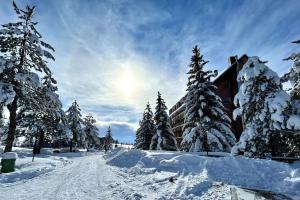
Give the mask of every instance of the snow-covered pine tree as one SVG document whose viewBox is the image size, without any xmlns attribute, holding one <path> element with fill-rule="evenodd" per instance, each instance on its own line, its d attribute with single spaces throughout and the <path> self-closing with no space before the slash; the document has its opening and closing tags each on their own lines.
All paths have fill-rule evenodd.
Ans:
<svg viewBox="0 0 300 200">
<path fill-rule="evenodd" d="M 9 120 L 9 124 L 6 141 L 5 152 L 11 151 L 15 136 L 16 126 L 16 120 L 18 105 L 18 101 L 21 99 L 34 103 L 34 97 L 27 94 L 28 89 L 29 91 L 33 87 L 27 87 L 26 83 L 31 83 L 36 81 L 37 74 L 31 72 L 35 70 L 49 75 L 51 72 L 47 65 L 46 59 L 50 59 L 54 60 L 54 58 L 48 50 L 54 51 L 54 49 L 48 44 L 41 40 L 42 36 L 36 29 L 37 22 L 32 21 L 34 13 L 35 7 L 26 6 L 24 10 L 18 8 L 16 4 L 13 1 L 13 6 L 16 14 L 20 20 L 14 23 L 9 23 L 2 25 L 0 32 L 0 85 L 1 95 L 8 97 L 4 103 L 6 104 L 10 115 Z"/>
<path fill-rule="evenodd" d="M 293 64 L 288 73 L 284 75 L 283 80 L 285 81 L 289 80 L 292 86 L 291 93 L 290 91 L 291 99 L 292 114 L 294 114 L 288 122 L 289 129 L 290 128 L 294 129 L 292 128 L 300 129 L 300 124 L 297 125 L 295 121 L 300 115 L 300 52 L 296 52 L 298 53 L 294 53 L 284 60 L 289 60 L 293 61 Z M 299 40 L 292 43 L 300 44 Z"/>
<path fill-rule="evenodd" d="M 292 100 L 295 105 L 296 113 L 299 114 L 300 114 L 300 52 L 296 52 L 298 53 L 294 53 L 284 60 L 289 60 L 293 61 L 293 65 L 292 66 L 287 74 L 285 74 L 285 79 L 289 80 L 292 86 L 291 95 Z M 299 40 L 292 43 L 300 44 Z"/>
<path fill-rule="evenodd" d="M 247 62 L 238 74 L 237 81 L 241 83 L 239 90 L 235 97 L 234 102 L 237 108 L 234 111 L 234 118 L 241 115 L 244 125 L 244 130 L 241 135 L 239 142 L 232 148 L 232 154 L 243 154 L 252 157 L 263 157 L 270 156 L 271 151 L 270 146 L 270 139 L 272 135 L 279 134 L 285 129 L 286 120 L 289 116 L 285 112 L 289 105 L 290 96 L 282 89 L 282 85 L 276 72 L 273 71 L 265 65 L 265 62 L 260 61 L 258 57 L 249 57 Z"/>
<path fill-rule="evenodd" d="M 160 92 L 158 92 L 158 95 L 156 104 L 154 120 L 155 120 L 155 127 L 156 131 L 152 138 L 150 146 L 151 151 L 152 150 L 161 150 L 176 151 L 177 149 L 177 143 L 173 132 L 171 128 L 170 123 L 169 117 L 166 111 L 168 109 L 167 108 L 164 101 L 161 96 Z"/>
<path fill-rule="evenodd" d="M 3 125 L 4 127 L 4 122 L 3 111 L 3 107 L 0 103 L 0 129 L 2 129 Z M 1 133 L 0 134 L 1 136 Z M 1 130 L 0 131 L 1 132 Z"/>
<path fill-rule="evenodd" d="M 142 118 L 139 122 L 139 126 L 137 130 L 136 131 L 136 136 L 134 144 L 134 146 L 137 150 L 138 148 L 137 149 L 138 145 L 139 144 L 142 142 L 141 125 L 142 127 Z"/>
<path fill-rule="evenodd" d="M 200 54 L 200 50 L 196 45 L 193 50 L 193 54 L 189 68 L 189 77 L 187 87 L 187 93 L 185 101 L 185 112 L 183 132 L 183 139 L 181 143 L 181 150 L 192 152 L 209 151 L 230 151 L 236 140 L 234 135 L 231 130 L 230 125 L 231 120 L 226 113 L 220 97 L 216 93 L 216 88 L 211 81 L 211 77 L 217 76 L 217 71 L 204 71 L 204 67 L 208 62 L 203 59 L 203 55 Z"/>
<path fill-rule="evenodd" d="M 150 104 L 148 103 L 144 111 L 142 120 L 140 122 L 140 126 L 138 130 L 137 131 L 135 144 L 135 148 L 145 150 L 149 150 L 151 142 L 151 140 L 155 132 L 155 128 L 153 116 L 153 113 L 151 109 Z"/>
<path fill-rule="evenodd" d="M 38 90 L 34 90 L 36 98 L 35 100 L 38 102 L 38 106 L 34 106 L 21 98 L 19 101 L 20 108 L 17 117 L 17 128 L 21 134 L 21 135 L 26 137 L 29 141 L 33 138 L 35 138 L 34 150 L 34 154 L 39 154 L 45 140 L 52 141 L 57 137 L 67 139 L 67 126 L 65 113 L 62 109 L 62 105 L 59 99 L 58 93 L 56 95 L 57 87 L 52 84 L 57 82 L 50 76 L 45 76 L 43 79 L 43 84 Z"/>
<path fill-rule="evenodd" d="M 106 152 L 112 149 L 112 144 L 114 140 L 113 139 L 110 126 L 109 126 L 106 134 L 104 140 L 104 148 L 105 152 Z"/>
<path fill-rule="evenodd" d="M 295 52 L 297 53 L 293 53 L 287 58 L 283 60 L 290 60 L 294 63 L 293 64 L 288 73 L 284 75 L 283 79 L 284 83 L 285 81 L 289 81 L 290 82 L 292 87 L 291 89 L 290 96 L 291 96 L 289 113 L 290 115 L 289 119 L 287 121 L 287 129 L 292 130 L 288 136 L 284 137 L 283 136 L 284 143 L 288 145 L 288 153 L 291 154 L 295 154 L 295 152 L 299 152 L 300 150 L 300 95 L 300 52 Z M 300 44 L 300 40 L 291 42 L 299 45 Z"/>
<path fill-rule="evenodd" d="M 76 100 L 75 100 L 66 112 L 67 119 L 69 126 L 70 129 L 72 133 L 72 136 L 70 142 L 70 152 L 72 152 L 73 145 L 74 143 L 75 147 L 79 144 L 83 142 L 82 133 L 82 129 L 81 125 L 82 123 L 81 114 L 81 110 Z"/>
<path fill-rule="evenodd" d="M 83 132 L 85 133 L 86 141 L 87 148 L 90 148 L 101 145 L 100 144 L 99 135 L 99 129 L 95 126 L 96 121 L 93 117 L 92 115 L 87 115 L 84 119 L 83 123 L 84 125 Z"/>
<path fill-rule="evenodd" d="M 5 129 L 4 125 L 5 126 L 4 120 L 3 107 L 0 103 L 0 145 L 2 142 L 1 143 L 2 139 L 3 135 L 4 136 Z"/>
</svg>

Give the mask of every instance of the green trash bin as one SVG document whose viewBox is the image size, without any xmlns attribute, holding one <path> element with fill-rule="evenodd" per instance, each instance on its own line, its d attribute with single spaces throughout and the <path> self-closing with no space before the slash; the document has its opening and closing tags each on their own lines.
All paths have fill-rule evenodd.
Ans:
<svg viewBox="0 0 300 200">
<path fill-rule="evenodd" d="M 17 158 L 17 154 L 13 152 L 7 152 L 2 155 L 1 164 L 1 173 L 7 173 L 15 171 L 15 163 Z"/>
</svg>

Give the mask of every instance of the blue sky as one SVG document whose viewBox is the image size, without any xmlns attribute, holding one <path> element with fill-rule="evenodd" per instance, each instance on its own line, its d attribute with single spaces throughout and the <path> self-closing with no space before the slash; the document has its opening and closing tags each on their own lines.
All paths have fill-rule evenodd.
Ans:
<svg viewBox="0 0 300 200">
<path fill-rule="evenodd" d="M 155 99 L 158 90 L 162 92 L 169 108 L 184 94 L 187 77 L 186 74 L 193 46 L 198 44 L 205 58 L 210 61 L 206 68 L 215 69 L 221 71 L 228 66 L 227 60 L 229 56 L 247 54 L 251 56 L 257 55 L 263 60 L 269 61 L 267 65 L 281 75 L 287 71 L 291 63 L 281 60 L 298 48 L 289 42 L 300 38 L 300 1 L 296 0 L 259 1 L 227 0 L 202 1 L 198 0 L 191 1 L 173 0 L 137 0 L 133 1 L 113 0 L 104 1 L 82 0 L 46 0 L 32 1 L 20 0 L 16 3 L 22 8 L 26 3 L 37 6 L 35 20 L 39 22 L 38 28 L 46 41 L 50 43 L 57 50 L 54 54 L 56 61 L 49 64 L 58 82 L 60 98 L 66 108 L 76 99 L 85 114 L 90 113 L 94 115 L 100 128 L 100 135 L 104 135 L 108 125 L 112 125 L 113 136 L 123 142 L 133 142 L 135 130 L 144 108 L 148 100 L 155 108 Z M 12 7 L 12 1 L 6 0 L 0 0 L 0 24 L 16 20 Z"/>
</svg>

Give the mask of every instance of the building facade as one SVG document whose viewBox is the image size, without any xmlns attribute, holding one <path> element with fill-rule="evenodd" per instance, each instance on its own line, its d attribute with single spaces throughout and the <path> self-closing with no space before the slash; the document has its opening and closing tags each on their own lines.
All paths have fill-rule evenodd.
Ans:
<svg viewBox="0 0 300 200">
<path fill-rule="evenodd" d="M 239 58 L 235 56 L 229 57 L 229 66 L 212 81 L 218 87 L 216 92 L 218 96 L 219 95 L 222 100 L 224 106 L 228 115 L 231 119 L 231 128 L 237 139 L 238 140 L 243 130 L 242 121 L 240 118 L 233 120 L 233 111 L 235 108 L 233 101 L 234 101 L 234 96 L 238 93 L 239 84 L 237 81 L 237 77 L 238 73 L 242 68 L 248 59 L 248 55 L 244 55 Z M 172 128 L 177 140 L 177 143 L 180 144 L 182 140 L 182 136 L 184 123 L 184 117 L 185 107 L 184 105 L 185 97 L 182 97 L 169 111 L 170 119 Z"/>
</svg>

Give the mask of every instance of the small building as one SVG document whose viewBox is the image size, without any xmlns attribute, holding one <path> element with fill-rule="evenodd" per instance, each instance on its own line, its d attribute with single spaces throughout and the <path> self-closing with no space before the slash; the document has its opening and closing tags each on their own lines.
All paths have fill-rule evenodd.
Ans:
<svg viewBox="0 0 300 200">
<path fill-rule="evenodd" d="M 236 56 L 232 56 L 228 58 L 229 66 L 214 79 L 213 82 L 217 87 L 216 93 L 221 97 L 222 101 L 228 115 L 231 119 L 231 127 L 233 132 L 238 140 L 243 130 L 242 121 L 240 118 L 233 120 L 233 111 L 235 108 L 233 101 L 234 101 L 234 96 L 238 93 L 239 84 L 237 81 L 237 77 L 238 73 L 242 68 L 248 59 L 248 55 L 244 55 L 239 58 Z M 185 107 L 184 105 L 185 97 L 184 95 L 169 111 L 171 126 L 175 135 L 178 144 L 180 144 L 182 140 L 182 136 L 184 121 L 184 115 Z"/>
</svg>

